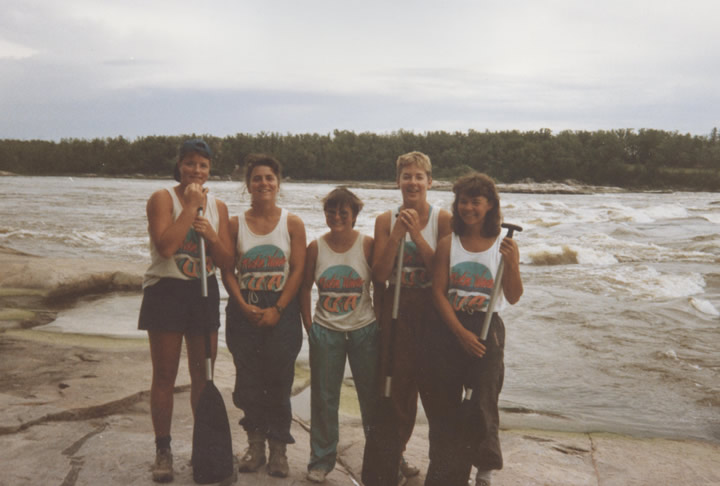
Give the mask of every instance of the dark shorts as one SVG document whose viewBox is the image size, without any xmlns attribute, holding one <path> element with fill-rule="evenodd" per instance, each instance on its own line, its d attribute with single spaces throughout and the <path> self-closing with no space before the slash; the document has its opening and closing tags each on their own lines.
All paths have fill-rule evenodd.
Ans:
<svg viewBox="0 0 720 486">
<path fill-rule="evenodd" d="M 138 329 L 152 331 L 175 332 L 190 335 L 202 335 L 206 325 L 210 328 L 211 332 L 218 330 L 220 326 L 219 307 L 219 292 L 217 278 L 211 275 L 208 279 L 208 296 L 205 300 L 201 294 L 200 279 L 184 280 L 172 278 L 163 278 L 155 284 L 144 289 L 138 324 Z"/>
</svg>

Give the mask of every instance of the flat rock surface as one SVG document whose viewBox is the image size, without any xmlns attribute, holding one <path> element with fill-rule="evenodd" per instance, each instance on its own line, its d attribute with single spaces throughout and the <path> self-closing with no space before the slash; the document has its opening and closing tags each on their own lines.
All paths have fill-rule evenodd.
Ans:
<svg viewBox="0 0 720 486">
<path fill-rule="evenodd" d="M 0 277 L 0 449 L 3 453 L 0 486 L 41 485 L 151 485 L 150 468 L 154 459 L 154 442 L 149 407 L 151 364 L 146 339 L 123 339 L 30 330 L 22 313 L 47 311 L 47 295 L 66 289 L 67 295 L 81 295 L 89 281 L 92 292 L 108 288 L 137 288 L 141 272 L 137 266 L 120 267 L 114 262 L 88 261 L 86 265 L 59 261 L 52 278 L 47 273 L 48 265 L 38 258 L 0 248 L 0 262 L 4 270 Z M 720 444 L 699 441 L 637 438 L 599 433 L 578 433 L 524 428 L 515 416 L 507 421 L 513 428 L 500 431 L 505 467 L 494 474 L 493 485 L 619 486 L 624 485 L 720 485 Z M 291 474 L 285 479 L 269 477 L 265 470 L 229 478 L 226 484 L 249 485 L 287 485 L 310 484 L 304 477 L 310 453 L 308 426 L 309 395 L 307 373 L 299 368 L 294 386 L 292 433 L 297 442 L 287 448 Z M 364 439 L 351 389 L 344 389 L 337 467 L 327 477 L 326 485 L 359 485 Z M 194 485 L 190 463 L 193 419 L 189 403 L 189 378 L 184 354 L 177 382 L 172 430 L 175 478 L 173 485 Z M 238 421 L 243 414 L 232 405 L 231 393 L 234 382 L 234 368 L 229 351 L 220 348 L 216 364 L 215 381 L 223 396 L 232 428 L 234 454 L 242 455 L 247 443 Z M 420 416 L 405 456 L 423 472 L 407 482 L 408 486 L 422 486 L 427 465 L 427 426 Z"/>
<path fill-rule="evenodd" d="M 151 485 L 150 467 L 155 457 L 149 410 L 150 362 L 146 342 L 48 333 L 29 330 L 8 330 L 0 335 L 0 449 L 4 451 L 4 465 L 0 485 Z M 513 429 L 501 432 L 506 467 L 494 475 L 493 485 L 646 485 L 669 484 L 720 485 L 720 445 L 702 442 L 659 439 L 639 439 L 614 435 Z M 187 371 L 181 367 L 176 395 L 172 434 L 175 463 L 175 484 L 194 485 L 190 463 L 192 439 L 192 415 L 190 410 Z M 305 478 L 309 449 L 308 423 L 297 416 L 291 428 L 297 443 L 288 447 L 291 476 L 284 479 L 269 477 L 263 467 L 258 473 L 240 474 L 226 482 L 241 485 L 310 484 Z M 364 441 L 356 416 L 343 415 L 338 467 L 327 476 L 327 485 L 359 485 Z M 237 424 L 242 415 L 231 403 L 234 371 L 230 354 L 221 350 L 217 363 L 216 383 L 224 398 L 232 427 L 234 452 L 241 455 L 246 446 L 245 435 Z M 405 456 L 424 471 L 427 466 L 427 426 L 419 422 Z M 424 479 L 422 474 L 406 483 L 410 486 L 422 485 Z"/>
</svg>

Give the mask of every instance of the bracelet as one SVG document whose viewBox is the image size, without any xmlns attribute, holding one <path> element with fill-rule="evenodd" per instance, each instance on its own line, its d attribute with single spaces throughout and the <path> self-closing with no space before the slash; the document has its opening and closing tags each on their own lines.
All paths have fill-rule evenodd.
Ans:
<svg viewBox="0 0 720 486">
<path fill-rule="evenodd" d="M 274 305 L 275 309 L 279 312 L 277 313 L 282 314 L 284 310 L 284 309 L 281 305 L 277 304 Z"/>
</svg>

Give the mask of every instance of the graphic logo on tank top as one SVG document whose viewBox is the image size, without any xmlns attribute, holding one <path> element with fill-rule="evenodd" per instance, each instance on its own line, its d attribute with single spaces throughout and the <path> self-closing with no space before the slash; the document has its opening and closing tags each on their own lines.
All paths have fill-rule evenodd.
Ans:
<svg viewBox="0 0 720 486">
<path fill-rule="evenodd" d="M 427 270 L 415 243 L 411 241 L 405 241 L 402 278 L 402 286 L 407 287 L 423 287 L 430 283 Z"/>
<path fill-rule="evenodd" d="M 319 291 L 318 307 L 332 314 L 339 315 L 344 315 L 353 311 L 357 308 L 362 296 L 364 282 L 360 275 L 352 268 L 346 265 L 336 265 L 325 270 L 317 280 L 317 284 Z"/>
<path fill-rule="evenodd" d="M 281 249 L 273 245 L 260 245 L 249 250 L 243 254 L 240 260 L 241 283 L 241 288 L 256 291 L 264 290 L 275 291 L 282 289 L 285 277 L 285 269 L 287 261 L 287 257 Z"/>
<path fill-rule="evenodd" d="M 175 262 L 180 272 L 185 276 L 191 278 L 201 278 L 200 263 L 200 236 L 192 227 L 187 233 L 182 244 L 174 256 Z M 206 267 L 208 275 L 214 271 L 214 265 L 211 256 L 206 255 Z"/>
<path fill-rule="evenodd" d="M 475 262 L 462 262 L 453 266 L 450 271 L 448 290 L 448 298 L 454 310 L 458 311 L 462 310 L 468 312 L 480 311 L 486 308 L 488 299 L 491 295 L 494 282 L 493 275 L 489 268 L 482 264 Z"/>
</svg>

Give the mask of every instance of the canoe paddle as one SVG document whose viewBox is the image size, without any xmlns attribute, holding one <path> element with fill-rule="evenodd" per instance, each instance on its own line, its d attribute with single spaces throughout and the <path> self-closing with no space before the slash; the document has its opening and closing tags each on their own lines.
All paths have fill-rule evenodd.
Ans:
<svg viewBox="0 0 720 486">
<path fill-rule="evenodd" d="M 383 393 L 378 401 L 371 426 L 369 428 L 364 450 L 362 473 L 362 481 L 365 486 L 397 486 L 399 468 L 402 452 L 396 416 L 391 398 L 392 390 L 392 379 L 394 359 L 394 345 L 398 313 L 404 253 L 405 238 L 403 238 L 398 249 L 396 280 L 394 290 L 389 344 L 386 350 Z"/>
<path fill-rule="evenodd" d="M 194 482 L 201 484 L 217 483 L 231 477 L 234 473 L 231 431 L 227 413 L 223 399 L 213 380 L 212 356 L 209 323 L 205 322 L 204 331 L 206 383 L 196 406 L 193 433 L 192 460 Z M 207 322 L 208 302 L 207 276 L 205 240 L 200 235 L 201 284 L 203 315 Z M 202 208 L 198 208 L 198 214 L 202 217 Z"/>
<path fill-rule="evenodd" d="M 466 387 L 464 398 L 460 406 L 460 423 L 463 431 L 468 432 L 461 434 L 463 439 L 462 441 L 467 454 L 463 454 L 465 460 L 459 468 L 457 472 L 464 478 L 461 482 L 466 485 L 472 465 L 469 457 L 472 446 L 468 437 L 468 433 L 474 430 L 485 427 L 485 425 L 481 418 L 481 411 L 471 404 L 474 386 L 471 381 Z M 496 302 L 502 287 L 502 280 L 504 265 L 503 258 L 501 254 L 494 280 L 493 287 L 486 311 L 479 338 L 487 345 L 487 337 L 492 319 Z M 520 226 L 507 223 L 503 223 L 501 226 L 508 229 L 506 238 L 512 238 L 515 231 L 523 231 Z M 469 369 L 470 371 L 475 370 L 477 366 L 482 366 L 481 364 L 477 364 Z"/>
</svg>

